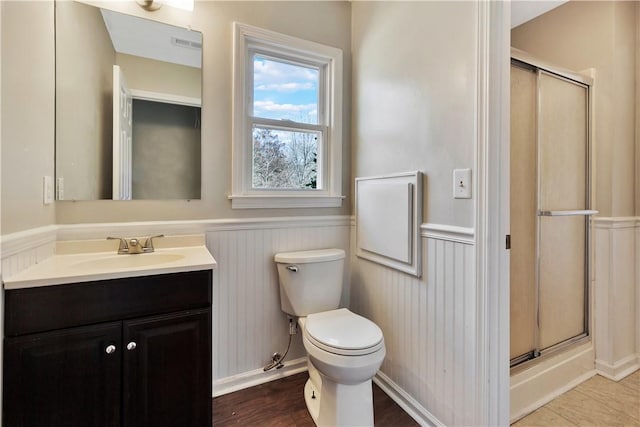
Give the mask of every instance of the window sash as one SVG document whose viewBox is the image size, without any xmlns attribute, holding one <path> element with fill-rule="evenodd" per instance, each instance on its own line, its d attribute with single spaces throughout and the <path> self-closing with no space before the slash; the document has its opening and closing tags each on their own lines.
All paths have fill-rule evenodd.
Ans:
<svg viewBox="0 0 640 427">
<path fill-rule="evenodd" d="M 326 183 L 328 159 L 328 120 L 327 107 L 331 98 L 327 91 L 327 65 L 326 61 L 319 62 L 304 55 L 295 55 L 284 53 L 277 49 L 255 47 L 247 50 L 247 77 L 246 81 L 247 95 L 247 104 L 245 108 L 246 138 L 245 143 L 250 154 L 246 160 L 246 169 L 248 173 L 247 182 L 250 184 L 246 190 L 248 194 L 273 193 L 312 193 L 328 194 L 328 181 Z M 253 130 L 254 126 L 270 128 L 271 129 L 292 132 L 318 132 L 321 140 L 318 142 L 316 188 L 257 188 L 253 186 L 253 166 L 254 162 L 253 141 Z M 274 61 L 318 70 L 318 124 L 312 124 L 288 120 L 280 120 L 253 116 L 255 83 L 254 76 L 254 59 L 256 55 Z"/>
<path fill-rule="evenodd" d="M 270 60 L 308 68 L 313 68 L 318 70 L 318 125 L 327 127 L 329 125 L 330 107 L 332 100 L 329 88 L 331 88 L 331 78 L 328 72 L 328 68 L 329 64 L 328 60 L 321 60 L 313 58 L 309 55 L 288 53 L 276 48 L 270 47 L 254 47 L 247 50 L 246 77 L 245 85 L 247 92 L 247 105 L 245 110 L 249 119 L 253 117 L 254 105 L 254 92 L 255 88 L 254 83 L 254 58 L 256 55 L 264 57 Z"/>
<path fill-rule="evenodd" d="M 340 207 L 344 198 L 342 194 L 343 185 L 342 168 L 342 136 L 343 52 L 339 49 L 234 21 L 234 71 L 232 173 L 232 185 L 230 197 L 233 209 L 274 208 L 303 208 Z M 322 132 L 322 155 L 318 155 L 317 172 L 323 174 L 318 184 L 322 183 L 322 189 L 283 190 L 279 189 L 270 190 L 266 189 L 252 190 L 253 136 L 253 125 L 266 125 L 283 127 L 290 131 L 315 131 L 315 126 Z M 295 64 L 317 67 L 320 72 L 318 94 L 319 125 L 314 125 L 284 120 L 270 122 L 266 119 L 253 117 L 253 60 L 251 55 L 255 52 L 282 62 L 290 59 Z"/>
<path fill-rule="evenodd" d="M 301 126 L 297 123 L 288 125 L 279 120 L 256 118 L 251 118 L 248 125 L 247 132 L 250 138 L 250 149 L 251 155 L 247 156 L 248 160 L 247 170 L 249 174 L 248 181 L 250 184 L 247 189 L 249 194 L 259 194 L 265 192 L 270 194 L 275 193 L 283 193 L 294 192 L 298 194 L 303 193 L 328 194 L 326 177 L 328 172 L 328 130 L 326 126 L 304 124 Z M 253 146 L 253 128 L 255 127 L 271 129 L 277 131 L 312 133 L 317 133 L 319 137 L 317 144 L 316 184 L 316 188 L 257 188 L 253 186 L 254 157 Z"/>
</svg>

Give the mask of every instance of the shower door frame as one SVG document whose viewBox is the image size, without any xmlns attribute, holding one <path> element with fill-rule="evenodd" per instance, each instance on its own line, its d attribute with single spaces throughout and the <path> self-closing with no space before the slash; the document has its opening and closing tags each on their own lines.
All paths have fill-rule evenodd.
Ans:
<svg viewBox="0 0 640 427">
<path fill-rule="evenodd" d="M 593 78 L 564 69 L 550 64 L 516 48 L 511 48 L 511 57 L 510 66 L 517 66 L 536 73 L 536 110 L 535 124 L 536 134 L 534 138 L 536 142 L 536 195 L 538 208 L 536 215 L 535 281 L 536 285 L 536 326 L 534 332 L 534 341 L 539 348 L 540 323 L 539 319 L 540 263 L 540 218 L 544 216 L 575 215 L 583 215 L 585 219 L 584 229 L 585 233 L 584 272 L 584 321 L 582 333 L 543 349 L 536 348 L 528 352 L 510 359 L 510 368 L 513 373 L 527 367 L 533 362 L 537 362 L 574 345 L 590 341 L 592 336 L 591 295 L 592 267 L 591 220 L 591 216 L 599 212 L 592 209 L 593 189 L 591 184 L 592 178 L 592 161 L 593 122 L 592 118 L 593 106 Z M 585 170 L 586 179 L 585 188 L 585 204 L 588 209 L 572 211 L 564 211 L 558 214 L 554 211 L 540 211 L 540 199 L 539 192 L 541 176 L 540 165 L 540 142 L 538 130 L 539 126 L 541 104 L 540 100 L 539 83 L 541 74 L 546 74 L 567 81 L 571 84 L 582 86 L 586 89 L 586 133 Z"/>
</svg>

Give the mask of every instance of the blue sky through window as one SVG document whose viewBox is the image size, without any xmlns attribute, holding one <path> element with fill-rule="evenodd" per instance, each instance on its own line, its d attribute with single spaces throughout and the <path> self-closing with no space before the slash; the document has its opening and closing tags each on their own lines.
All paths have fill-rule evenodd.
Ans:
<svg viewBox="0 0 640 427">
<path fill-rule="evenodd" d="M 319 73 L 318 69 L 299 65 L 295 65 L 269 59 L 263 56 L 254 55 L 254 89 L 253 98 L 254 102 L 253 111 L 254 117 L 266 118 L 278 120 L 290 120 L 302 123 L 318 124 L 318 89 Z"/>
</svg>

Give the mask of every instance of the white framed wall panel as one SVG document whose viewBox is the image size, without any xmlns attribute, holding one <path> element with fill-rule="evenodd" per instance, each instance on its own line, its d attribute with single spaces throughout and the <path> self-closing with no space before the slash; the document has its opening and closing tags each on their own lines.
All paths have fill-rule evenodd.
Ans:
<svg viewBox="0 0 640 427">
<path fill-rule="evenodd" d="M 419 277 L 421 276 L 421 260 L 420 227 L 422 220 L 422 172 L 416 171 L 372 177 L 360 177 L 355 179 L 355 216 L 356 220 L 355 249 L 357 256 Z"/>
</svg>

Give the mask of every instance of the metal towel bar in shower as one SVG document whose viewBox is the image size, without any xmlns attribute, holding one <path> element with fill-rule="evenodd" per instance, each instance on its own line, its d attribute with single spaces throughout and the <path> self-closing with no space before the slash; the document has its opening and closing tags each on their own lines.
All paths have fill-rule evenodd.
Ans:
<svg viewBox="0 0 640 427">
<path fill-rule="evenodd" d="M 538 211 L 538 216 L 575 216 L 582 215 L 589 216 L 594 215 L 600 212 L 597 210 L 559 210 L 557 211 L 543 210 Z"/>
</svg>

